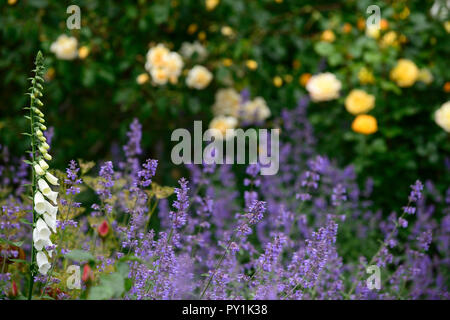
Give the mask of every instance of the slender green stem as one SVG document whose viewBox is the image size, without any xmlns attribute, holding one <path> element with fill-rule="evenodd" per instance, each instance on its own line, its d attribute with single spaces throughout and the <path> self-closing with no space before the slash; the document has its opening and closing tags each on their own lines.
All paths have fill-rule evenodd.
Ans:
<svg viewBox="0 0 450 320">
<path fill-rule="evenodd" d="M 34 113 L 32 108 L 34 107 L 34 101 L 33 97 L 35 88 L 35 84 L 33 84 L 33 89 L 31 95 L 30 119 L 31 141 L 32 152 L 31 156 L 33 165 L 35 162 L 36 144 L 34 130 Z M 28 300 L 32 300 L 32 295 L 34 283 L 34 262 L 35 258 L 34 241 L 32 235 L 31 246 L 30 268 L 29 287 L 28 296 Z M 34 208 L 34 197 L 36 190 L 36 182 L 34 169 L 32 166 L 32 180 L 31 184 L 32 194 L 31 193 L 32 201 L 32 213 L 33 219 L 32 217 L 33 224 L 32 229 L 36 221 L 36 216 Z"/>
</svg>

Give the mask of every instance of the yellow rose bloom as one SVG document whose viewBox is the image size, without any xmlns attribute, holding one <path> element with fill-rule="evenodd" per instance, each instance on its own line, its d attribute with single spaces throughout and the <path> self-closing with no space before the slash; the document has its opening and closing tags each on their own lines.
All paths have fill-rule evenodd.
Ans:
<svg viewBox="0 0 450 320">
<path fill-rule="evenodd" d="M 358 133 L 359 133 L 367 135 L 372 134 L 376 132 L 378 128 L 376 119 L 373 116 L 369 115 L 358 115 L 354 120 L 352 124 L 352 130 Z"/>
<path fill-rule="evenodd" d="M 339 92 L 341 88 L 341 83 L 334 74 L 327 72 L 328 73 L 323 73 L 312 76 L 306 85 L 306 88 L 310 95 L 313 102 L 327 101 L 335 99 L 339 97 Z"/>
<path fill-rule="evenodd" d="M 149 77 L 147 73 L 143 73 L 141 74 L 136 78 L 136 82 L 141 85 L 145 83 L 149 80 Z"/>
<path fill-rule="evenodd" d="M 206 9 L 209 11 L 211 11 L 215 9 L 218 4 L 219 4 L 220 0 L 206 0 L 205 3 Z"/>
<path fill-rule="evenodd" d="M 274 86 L 279 87 L 281 87 L 283 85 L 283 81 L 281 77 L 280 76 L 276 76 L 273 78 L 273 82 Z"/>
<path fill-rule="evenodd" d="M 326 30 L 322 33 L 321 38 L 322 41 L 331 42 L 335 41 L 335 36 L 332 30 Z"/>
<path fill-rule="evenodd" d="M 413 85 L 417 81 L 419 74 L 419 70 L 415 64 L 415 63 L 410 60 L 406 59 L 400 59 L 395 67 L 391 71 L 390 76 L 392 80 L 396 82 L 398 86 L 403 87 L 409 87 Z"/>
<path fill-rule="evenodd" d="M 427 69 L 425 68 L 421 68 L 419 72 L 418 80 L 426 84 L 430 84 L 433 80 L 433 76 L 431 72 Z"/>
<path fill-rule="evenodd" d="M 254 60 L 247 60 L 246 63 L 247 68 L 251 70 L 256 70 L 258 66 L 258 63 Z"/>
<path fill-rule="evenodd" d="M 361 84 L 372 84 L 376 81 L 375 80 L 373 73 L 369 70 L 363 66 L 358 73 L 358 78 Z"/>
<path fill-rule="evenodd" d="M 214 118 L 210 121 L 209 127 L 210 129 L 214 129 L 219 130 L 222 136 L 216 137 L 217 138 L 225 138 L 227 130 L 234 130 L 236 127 L 238 122 L 236 118 L 229 116 L 218 116 Z"/>
<path fill-rule="evenodd" d="M 393 46 L 394 47 L 398 45 L 397 36 L 396 32 L 394 31 L 389 31 L 383 36 L 380 42 L 381 47 L 385 48 L 389 46 Z"/>
<path fill-rule="evenodd" d="M 189 88 L 193 88 L 199 90 L 206 88 L 210 83 L 213 78 L 213 76 L 211 72 L 206 68 L 205 67 L 200 65 L 195 65 L 190 71 L 189 69 L 188 75 L 186 79 L 186 83 Z"/>
<path fill-rule="evenodd" d="M 436 123 L 447 132 L 449 132 L 450 134 L 450 101 L 448 101 L 445 103 L 435 112 L 434 117 Z"/>
<path fill-rule="evenodd" d="M 374 108 L 375 104 L 375 96 L 369 94 L 362 90 L 358 89 L 353 89 L 345 99 L 345 107 L 348 112 L 354 115 L 366 113 Z"/>
<path fill-rule="evenodd" d="M 84 46 L 80 47 L 78 51 L 78 55 L 80 59 L 84 59 L 89 55 L 90 51 L 88 47 L 87 46 Z"/>
</svg>

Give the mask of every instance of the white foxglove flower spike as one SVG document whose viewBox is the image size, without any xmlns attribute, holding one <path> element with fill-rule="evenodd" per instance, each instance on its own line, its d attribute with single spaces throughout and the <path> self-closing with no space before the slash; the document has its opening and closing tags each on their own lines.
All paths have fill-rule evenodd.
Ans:
<svg viewBox="0 0 450 320">
<path fill-rule="evenodd" d="M 48 172 L 46 172 L 45 176 L 48 182 L 52 184 L 53 185 L 59 185 L 58 180 L 57 178 L 50 173 Z"/>
<path fill-rule="evenodd" d="M 39 271 L 42 275 L 46 275 L 51 266 L 45 253 L 41 251 L 37 253 L 36 258 L 39 270 Z"/>
</svg>

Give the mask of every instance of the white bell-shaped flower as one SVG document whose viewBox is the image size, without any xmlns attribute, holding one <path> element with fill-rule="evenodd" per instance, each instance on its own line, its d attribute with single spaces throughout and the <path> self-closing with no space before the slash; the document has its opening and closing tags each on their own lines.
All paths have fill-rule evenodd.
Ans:
<svg viewBox="0 0 450 320">
<path fill-rule="evenodd" d="M 50 215 L 52 214 L 45 213 L 43 216 L 44 220 L 47 225 L 52 231 L 56 233 L 56 214 Z"/>
<path fill-rule="evenodd" d="M 37 230 L 39 238 L 42 239 L 48 239 L 51 234 L 51 232 L 48 227 L 48 226 L 40 217 L 36 223 L 36 225 L 35 229 Z"/>
<path fill-rule="evenodd" d="M 47 201 L 45 212 L 52 216 L 55 216 L 56 219 L 56 215 L 58 210 L 58 206 L 54 206 L 52 205 L 48 202 Z"/>
<path fill-rule="evenodd" d="M 47 208 L 47 206 L 48 200 L 47 202 L 41 192 L 37 191 L 35 195 L 34 200 L 35 205 L 34 207 L 35 211 L 39 213 L 39 214 L 43 214 Z"/>
<path fill-rule="evenodd" d="M 49 270 L 51 266 L 45 253 L 41 251 L 37 253 L 36 258 L 37 263 L 39 270 L 39 271 L 42 275 L 46 275 Z"/>
<path fill-rule="evenodd" d="M 46 172 L 45 176 L 48 182 L 53 185 L 59 185 L 58 180 L 58 179 L 49 172 Z"/>
<path fill-rule="evenodd" d="M 43 250 L 46 247 L 52 245 L 52 243 L 48 236 L 46 239 L 42 237 L 42 233 L 41 235 L 38 230 L 35 228 L 33 231 L 33 237 L 34 247 L 39 251 Z"/>
<path fill-rule="evenodd" d="M 42 158 L 39 162 L 39 167 L 40 165 L 41 169 L 46 170 L 50 167 L 49 166 Z"/>
<path fill-rule="evenodd" d="M 38 182 L 38 186 L 40 191 L 44 196 L 48 197 L 52 190 L 44 179 L 39 179 Z"/>
<path fill-rule="evenodd" d="M 34 169 L 37 175 L 41 176 L 45 174 L 45 172 L 43 168 L 38 164 L 35 164 L 34 167 Z"/>
<path fill-rule="evenodd" d="M 54 203 L 56 203 L 57 202 L 58 192 L 51 191 L 49 195 L 46 197 L 49 199 Z"/>
</svg>

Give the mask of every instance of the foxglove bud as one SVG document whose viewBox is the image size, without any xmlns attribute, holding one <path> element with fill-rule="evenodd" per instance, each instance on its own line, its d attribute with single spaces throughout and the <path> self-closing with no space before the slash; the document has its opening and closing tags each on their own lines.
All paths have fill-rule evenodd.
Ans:
<svg viewBox="0 0 450 320">
<path fill-rule="evenodd" d="M 59 185 L 58 180 L 58 179 L 49 172 L 46 172 L 45 176 L 48 182 L 53 185 Z"/>
<path fill-rule="evenodd" d="M 47 170 L 49 167 L 47 163 L 42 159 L 39 161 L 39 165 L 42 169 L 43 170 Z"/>
<path fill-rule="evenodd" d="M 50 154 L 46 153 L 44 154 L 43 155 L 43 156 L 46 160 L 51 161 L 52 160 L 52 156 Z"/>
<path fill-rule="evenodd" d="M 35 171 L 37 175 L 41 176 L 45 174 L 45 170 L 44 172 L 45 168 L 44 170 L 39 164 L 35 164 L 34 167 L 34 171 Z"/>
</svg>

